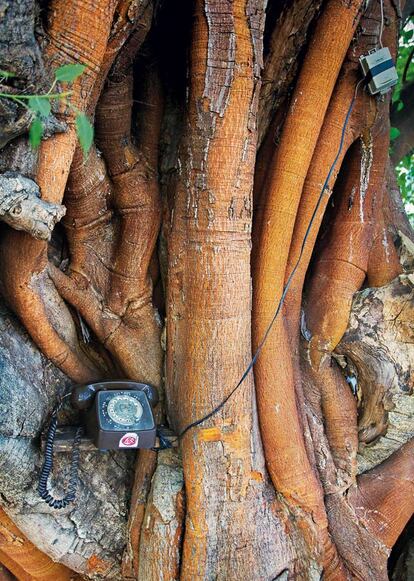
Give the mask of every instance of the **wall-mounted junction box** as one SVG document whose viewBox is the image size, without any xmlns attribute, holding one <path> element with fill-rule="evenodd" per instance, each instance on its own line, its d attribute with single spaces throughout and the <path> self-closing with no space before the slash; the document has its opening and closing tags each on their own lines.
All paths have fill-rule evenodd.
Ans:
<svg viewBox="0 0 414 581">
<path fill-rule="evenodd" d="M 367 82 L 368 89 L 371 95 L 386 93 L 392 86 L 396 85 L 398 81 L 398 77 L 394 62 L 388 48 L 384 47 L 370 52 L 366 55 L 361 56 L 359 60 L 360 60 L 361 67 Z"/>
</svg>

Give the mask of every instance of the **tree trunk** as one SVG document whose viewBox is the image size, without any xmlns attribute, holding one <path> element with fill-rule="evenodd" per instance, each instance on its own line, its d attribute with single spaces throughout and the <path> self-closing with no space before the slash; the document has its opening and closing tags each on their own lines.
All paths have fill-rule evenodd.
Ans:
<svg viewBox="0 0 414 581">
<path fill-rule="evenodd" d="M 383 43 L 396 57 L 400 9 L 393 1 L 287 0 L 266 6 L 266 0 L 196 0 L 188 3 L 145 0 L 62 1 L 0 0 L 0 68 L 15 74 L 2 80 L 1 94 L 43 94 L 51 88 L 70 92 L 67 102 L 54 100 L 39 149 L 31 149 L 26 132 L 32 119 L 21 103 L 0 96 L 0 282 L 1 286 L 0 393 L 0 580 L 70 579 L 165 580 L 400 579 L 411 576 L 410 520 L 414 507 L 414 406 L 413 402 L 414 238 L 401 206 L 389 157 L 390 95 L 371 97 L 362 82 L 358 58 Z M 171 449 L 108 452 L 82 447 L 76 502 L 59 511 L 48 507 L 37 494 L 42 455 L 41 434 L 55 404 L 74 384 L 110 378 L 126 378 L 155 385 L 162 394 L 154 416 L 175 433 Z M 52 488 L 58 496 L 68 483 L 70 454 L 56 454 Z M 94 142 L 85 155 L 76 133 L 80 114 L 86 114 L 95 126 Z M 84 72 L 70 84 L 53 83 L 55 68 L 68 64 L 86 64 Z M 58 418 L 62 424 L 79 424 L 80 418 L 66 402 Z"/>
</svg>

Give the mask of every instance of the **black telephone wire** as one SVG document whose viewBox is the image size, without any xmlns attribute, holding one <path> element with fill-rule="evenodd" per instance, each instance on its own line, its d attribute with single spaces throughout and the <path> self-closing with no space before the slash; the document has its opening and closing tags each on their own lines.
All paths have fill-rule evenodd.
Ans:
<svg viewBox="0 0 414 581">
<path fill-rule="evenodd" d="M 45 442 L 44 461 L 39 479 L 38 492 L 41 498 L 51 507 L 55 509 L 61 509 L 65 508 L 75 500 L 78 482 L 78 475 L 80 455 L 79 448 L 83 431 L 83 426 L 77 428 L 74 439 L 71 456 L 70 473 L 67 493 L 60 499 L 53 497 L 48 488 L 48 480 L 53 468 L 53 455 L 54 443 L 57 427 L 57 419 L 58 413 L 62 405 L 62 400 L 53 411 Z"/>
</svg>

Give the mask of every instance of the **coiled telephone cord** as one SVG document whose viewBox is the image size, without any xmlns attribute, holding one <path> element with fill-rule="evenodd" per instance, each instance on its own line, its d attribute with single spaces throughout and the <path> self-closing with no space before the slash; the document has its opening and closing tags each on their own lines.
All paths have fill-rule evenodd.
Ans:
<svg viewBox="0 0 414 581">
<path fill-rule="evenodd" d="M 38 492 L 41 498 L 51 507 L 55 509 L 62 509 L 66 507 L 75 500 L 78 482 L 78 475 L 80 455 L 79 447 L 83 433 L 83 426 L 78 427 L 75 435 L 73 444 L 69 474 L 69 481 L 67 493 L 60 499 L 53 497 L 48 488 L 48 480 L 53 468 L 53 457 L 54 443 L 57 427 L 57 416 L 63 402 L 60 402 L 53 411 L 49 427 L 46 438 L 45 446 L 44 461 L 39 479 Z"/>
</svg>

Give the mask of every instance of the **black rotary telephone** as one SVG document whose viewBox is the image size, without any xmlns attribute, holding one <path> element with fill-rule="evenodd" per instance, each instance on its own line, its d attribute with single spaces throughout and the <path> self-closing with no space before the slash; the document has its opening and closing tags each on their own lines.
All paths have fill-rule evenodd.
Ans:
<svg viewBox="0 0 414 581">
<path fill-rule="evenodd" d="M 87 434 L 99 450 L 116 450 L 122 448 L 151 448 L 155 446 L 156 430 L 152 409 L 158 402 L 158 391 L 153 387 L 146 384 L 129 381 L 107 381 L 77 386 L 72 390 L 71 401 L 73 408 L 82 412 Z"/>
<path fill-rule="evenodd" d="M 79 448 L 84 431 L 96 448 L 102 451 L 111 450 L 145 448 L 154 448 L 156 441 L 157 431 L 152 408 L 158 403 L 158 393 L 155 387 L 143 383 L 115 380 L 75 386 L 70 394 L 73 408 L 81 412 L 84 426 L 77 428 L 73 442 L 69 484 L 67 494 L 61 499 L 55 499 L 50 493 L 47 486 L 49 476 L 53 468 L 53 453 L 57 429 L 57 418 L 62 402 L 53 411 L 49 428 L 47 433 L 45 447 L 45 458 L 40 477 L 38 489 L 40 496 L 50 506 L 57 509 L 64 508 L 75 500 L 78 477 L 79 457 Z"/>
</svg>

